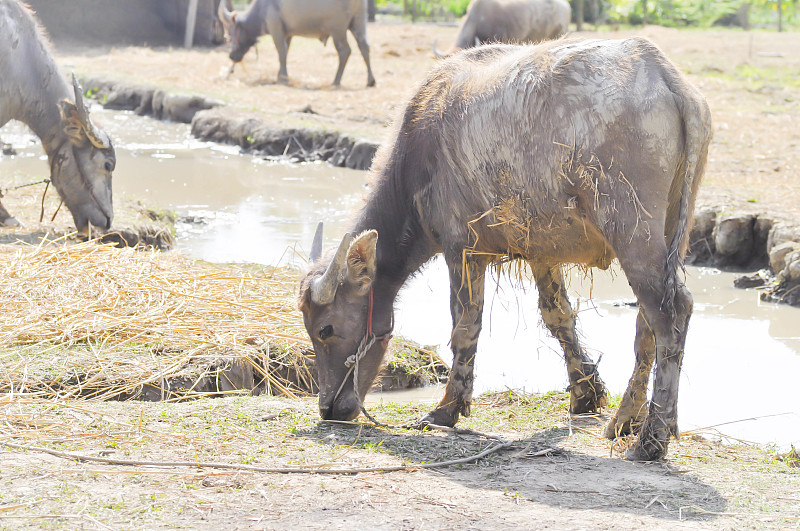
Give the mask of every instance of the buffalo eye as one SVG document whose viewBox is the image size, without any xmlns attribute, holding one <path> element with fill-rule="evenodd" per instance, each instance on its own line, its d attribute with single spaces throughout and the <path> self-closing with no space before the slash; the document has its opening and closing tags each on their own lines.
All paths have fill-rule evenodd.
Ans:
<svg viewBox="0 0 800 531">
<path fill-rule="evenodd" d="M 327 325 L 321 329 L 318 335 L 321 340 L 325 340 L 332 336 L 333 334 L 333 329 L 332 325 Z"/>
<path fill-rule="evenodd" d="M 104 166 L 106 171 L 108 172 L 112 172 L 114 169 L 115 165 L 113 161 L 106 161 Z"/>
</svg>

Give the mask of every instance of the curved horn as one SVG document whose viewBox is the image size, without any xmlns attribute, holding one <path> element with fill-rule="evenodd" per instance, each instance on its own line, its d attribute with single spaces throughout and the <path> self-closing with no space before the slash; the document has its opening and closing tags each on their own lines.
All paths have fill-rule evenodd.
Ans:
<svg viewBox="0 0 800 531">
<path fill-rule="evenodd" d="M 310 288 L 312 302 L 319 305 L 326 305 L 331 303 L 335 296 L 337 288 L 344 278 L 346 274 L 346 256 L 353 237 L 349 232 L 343 238 L 335 255 L 328 266 L 324 274 L 312 282 Z"/>
<path fill-rule="evenodd" d="M 440 52 L 439 51 L 437 47 L 437 45 L 438 39 L 434 41 L 433 46 L 433 50 L 434 56 L 438 59 L 444 59 L 446 56 Z"/>
<path fill-rule="evenodd" d="M 218 16 L 224 27 L 227 29 L 231 28 L 234 24 L 235 11 L 228 10 L 226 5 L 227 1 L 225 0 L 221 0 L 218 7 Z"/>
<path fill-rule="evenodd" d="M 110 139 L 106 133 L 95 126 L 92 122 L 83 100 L 83 91 L 73 72 L 72 81 L 75 99 L 76 110 L 84 131 L 91 143 L 98 149 L 108 149 L 112 146 Z"/>
<path fill-rule="evenodd" d="M 322 252 L 322 244 L 323 226 L 323 222 L 320 221 L 316 229 L 311 248 L 309 259 L 311 263 L 316 263 L 320 259 Z"/>
</svg>

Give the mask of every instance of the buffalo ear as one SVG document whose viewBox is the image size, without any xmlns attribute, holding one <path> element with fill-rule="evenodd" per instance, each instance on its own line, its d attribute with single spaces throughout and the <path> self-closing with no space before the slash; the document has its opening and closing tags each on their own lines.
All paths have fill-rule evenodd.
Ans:
<svg viewBox="0 0 800 531">
<path fill-rule="evenodd" d="M 376 277 L 376 249 L 378 234 L 376 230 L 369 230 L 357 236 L 349 247 L 346 260 L 347 266 L 347 281 L 361 294 L 365 294 L 371 286 Z"/>
<path fill-rule="evenodd" d="M 83 127 L 76 105 L 68 100 L 62 100 L 59 104 L 59 108 L 62 121 L 62 128 L 72 144 L 78 147 L 83 147 L 86 143 L 88 139 L 83 130 Z"/>
</svg>

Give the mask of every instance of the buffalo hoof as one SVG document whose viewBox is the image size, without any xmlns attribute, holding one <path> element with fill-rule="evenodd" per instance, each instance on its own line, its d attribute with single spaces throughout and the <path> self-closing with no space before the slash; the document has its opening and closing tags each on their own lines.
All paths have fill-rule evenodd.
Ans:
<svg viewBox="0 0 800 531">
<path fill-rule="evenodd" d="M 374 78 L 370 78 L 367 83 L 367 87 L 374 87 L 376 86 L 376 82 Z"/>
<path fill-rule="evenodd" d="M 277 84 L 282 85 L 289 85 L 289 81 L 288 76 L 279 75 L 277 79 Z"/>
<path fill-rule="evenodd" d="M 675 419 L 667 420 L 656 416 L 655 420 L 652 416 L 648 416 L 641 428 L 638 439 L 634 445 L 626 451 L 625 458 L 632 461 L 655 461 L 661 459 L 666 455 L 669 439 L 672 434 L 677 435 L 677 424 Z"/>
<path fill-rule="evenodd" d="M 7 217 L 7 218 L 0 220 L 0 226 L 10 228 L 21 227 L 21 224 L 16 218 L 12 217 Z"/>
<path fill-rule="evenodd" d="M 467 418 L 470 414 L 470 406 L 469 402 L 462 402 L 459 404 L 451 404 L 447 407 L 440 406 L 415 423 L 413 426 L 419 429 L 421 429 L 428 425 L 432 425 L 454 427 L 462 414 Z"/>
<path fill-rule="evenodd" d="M 590 413 L 599 411 L 609 403 L 605 386 L 596 371 L 588 376 L 582 381 L 570 389 L 570 413 L 575 414 Z"/>
<path fill-rule="evenodd" d="M 625 459 L 631 461 L 641 461 L 643 462 L 660 460 L 666 455 L 668 443 L 666 440 L 662 441 L 653 438 L 645 439 L 641 438 L 630 448 L 625 453 Z"/>
</svg>

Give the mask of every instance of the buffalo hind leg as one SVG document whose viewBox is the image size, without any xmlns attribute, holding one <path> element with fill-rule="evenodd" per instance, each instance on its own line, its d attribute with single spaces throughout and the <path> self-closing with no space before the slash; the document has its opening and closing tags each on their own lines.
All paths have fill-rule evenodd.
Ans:
<svg viewBox="0 0 800 531">
<path fill-rule="evenodd" d="M 604 434 L 606 438 L 612 439 L 637 432 L 643 422 L 647 412 L 646 404 L 649 379 L 655 357 L 655 339 L 652 331 L 647 323 L 641 308 L 637 316 L 636 329 L 635 350 L 636 360 L 635 368 L 616 414 L 606 426 Z"/>
<path fill-rule="evenodd" d="M 369 53 L 369 46 L 366 35 L 366 18 L 357 16 L 353 20 L 350 26 L 350 30 L 357 42 L 361 54 L 365 62 L 368 76 L 367 83 L 367 87 L 374 87 L 376 83 L 371 67 Z"/>
<path fill-rule="evenodd" d="M 652 461 L 665 456 L 670 436 L 678 436 L 677 415 L 677 402 L 680 373 L 689 319 L 692 312 L 692 296 L 674 271 L 668 275 L 675 281 L 675 292 L 673 304 L 666 300 L 666 277 L 664 266 L 667 262 L 666 244 L 661 248 L 641 247 L 634 244 L 618 255 L 632 289 L 638 300 L 644 318 L 654 337 L 655 362 L 656 366 L 653 392 L 647 414 L 639 432 L 638 440 L 626 453 L 626 459 L 642 461 Z M 642 260 L 641 256 L 648 256 L 649 260 Z"/>
<path fill-rule="evenodd" d="M 605 386 L 599 375 L 595 364 L 580 345 L 576 329 L 576 320 L 565 289 L 561 266 L 537 266 L 531 265 L 539 294 L 539 305 L 543 321 L 552 335 L 558 340 L 564 352 L 570 383 L 570 412 L 576 414 L 597 411 L 607 404 L 607 396 Z"/>
<path fill-rule="evenodd" d="M 339 60 L 339 63 L 337 71 L 333 84 L 336 87 L 340 86 L 342 75 L 349 57 L 351 53 L 351 49 L 347 41 L 346 30 L 338 34 L 332 36 Z"/>
<path fill-rule="evenodd" d="M 421 425 L 432 424 L 454 427 L 460 415 L 469 416 L 472 396 L 474 375 L 474 363 L 477 350 L 478 339 L 482 326 L 482 317 L 484 302 L 485 269 L 489 263 L 482 257 L 469 257 L 463 258 L 459 252 L 456 256 L 446 256 L 450 277 L 450 303 L 453 326 L 451 338 L 451 347 L 454 357 L 444 396 L 436 408 L 420 421 Z"/>
</svg>

